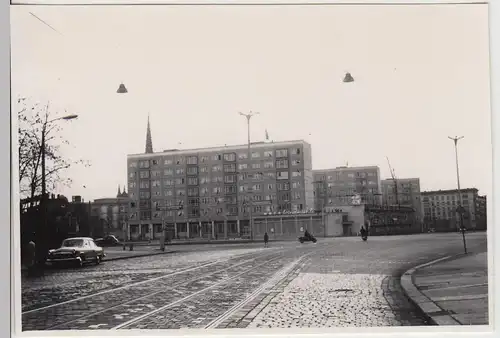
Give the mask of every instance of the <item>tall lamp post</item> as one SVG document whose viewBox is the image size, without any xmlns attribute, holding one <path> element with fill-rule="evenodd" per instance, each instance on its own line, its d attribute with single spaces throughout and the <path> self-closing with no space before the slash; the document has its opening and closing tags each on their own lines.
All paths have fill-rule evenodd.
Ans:
<svg viewBox="0 0 500 338">
<path fill-rule="evenodd" d="M 247 121 L 247 126 L 248 146 L 248 161 L 252 160 L 251 159 L 251 153 L 250 126 L 250 121 L 251 117 L 261 114 L 258 112 L 253 112 L 251 111 L 247 114 L 239 112 L 240 115 L 246 117 Z M 251 240 L 253 240 L 253 219 L 252 200 L 253 199 L 249 198 L 249 221 Z"/>
<path fill-rule="evenodd" d="M 60 120 L 70 120 L 75 119 L 79 116 L 73 114 L 49 120 L 46 120 L 43 125 L 42 129 L 40 154 L 41 154 L 41 167 L 42 174 L 41 181 L 42 189 L 40 205 L 41 217 L 42 221 L 36 232 L 36 253 L 37 265 L 41 270 L 45 264 L 45 260 L 48 250 L 45 236 L 47 229 L 47 207 L 46 184 L 46 142 L 47 126 L 51 123 Z"/>
<path fill-rule="evenodd" d="M 457 209 L 458 214 L 459 212 L 460 228 L 462 235 L 464 248 L 464 252 L 467 253 L 467 249 L 465 237 L 465 230 L 463 222 L 463 211 L 462 198 L 460 186 L 459 170 L 458 153 L 458 141 L 464 138 L 463 136 L 459 137 L 447 137 L 454 142 L 455 151 L 456 165 L 457 184 L 458 188 L 459 201 L 459 205 Z"/>
</svg>

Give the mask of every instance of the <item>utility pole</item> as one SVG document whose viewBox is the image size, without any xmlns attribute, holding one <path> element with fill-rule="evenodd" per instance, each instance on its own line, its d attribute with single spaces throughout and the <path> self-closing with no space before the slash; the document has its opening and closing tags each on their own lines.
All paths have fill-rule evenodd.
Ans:
<svg viewBox="0 0 500 338">
<path fill-rule="evenodd" d="M 240 115 L 246 117 L 247 121 L 247 126 L 248 148 L 248 161 L 251 162 L 251 150 L 250 129 L 250 118 L 256 115 L 259 115 L 260 113 L 251 111 L 247 114 L 239 112 Z M 249 198 L 249 220 L 250 232 L 251 240 L 253 240 L 253 209 L 252 198 Z M 250 195 L 247 196 L 251 197 Z M 249 191 L 250 193 L 250 188 Z"/>
<path fill-rule="evenodd" d="M 460 186 L 459 168 L 458 155 L 458 141 L 464 138 L 464 136 L 460 136 L 462 137 L 447 137 L 454 142 L 455 151 L 456 165 L 457 184 L 459 199 L 459 205 L 457 209 L 458 214 L 459 212 L 460 229 L 462 233 L 463 242 L 464 248 L 464 252 L 467 253 L 467 249 L 465 235 L 465 230 L 463 222 L 463 213 L 464 209 L 462 203 L 462 196 Z"/>
</svg>

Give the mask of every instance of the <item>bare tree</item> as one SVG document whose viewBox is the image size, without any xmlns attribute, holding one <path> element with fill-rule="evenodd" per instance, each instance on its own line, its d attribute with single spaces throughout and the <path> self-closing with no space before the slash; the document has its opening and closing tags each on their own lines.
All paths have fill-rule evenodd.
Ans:
<svg viewBox="0 0 500 338">
<path fill-rule="evenodd" d="M 41 171 L 42 143 L 41 145 L 42 136 L 45 132 L 46 179 L 47 186 L 54 188 L 58 184 L 71 185 L 72 179 L 63 176 L 64 171 L 75 164 L 90 165 L 89 163 L 82 160 L 71 161 L 65 158 L 61 155 L 61 145 L 70 144 L 61 134 L 61 125 L 53 119 L 60 114 L 52 111 L 49 103 L 43 106 L 37 103 L 33 104 L 25 98 L 20 98 L 17 100 L 18 108 L 18 132 L 19 176 L 20 192 L 22 197 L 28 197 L 32 198 L 41 193 Z"/>
</svg>

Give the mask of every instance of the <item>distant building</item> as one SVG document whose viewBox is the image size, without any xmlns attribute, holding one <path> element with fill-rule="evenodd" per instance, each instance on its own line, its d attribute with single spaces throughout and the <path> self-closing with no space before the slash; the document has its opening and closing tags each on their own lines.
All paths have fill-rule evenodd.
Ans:
<svg viewBox="0 0 500 338">
<path fill-rule="evenodd" d="M 380 205 L 382 201 L 382 196 L 380 170 L 378 166 L 355 167 L 344 166 L 331 169 L 313 170 L 314 184 L 315 207 L 318 211 L 324 206 L 346 205 L 351 204 L 354 197 L 360 196 L 360 204 Z"/>
<path fill-rule="evenodd" d="M 166 225 L 167 233 L 170 238 L 215 237 L 247 237 L 251 235 L 249 226 L 250 208 L 254 218 L 265 213 L 306 210 L 314 207 L 311 146 L 302 140 L 294 141 L 263 143 L 265 142 L 252 143 L 249 157 L 248 144 L 184 150 L 173 149 L 153 153 L 150 126 L 148 121 L 145 153 L 127 156 L 128 187 L 130 202 L 129 229 L 131 238 L 160 238 L 162 231 L 162 221 Z"/>
<path fill-rule="evenodd" d="M 107 235 L 114 235 L 118 238 L 123 239 L 126 237 L 125 227 L 128 215 L 129 204 L 130 200 L 126 191 L 125 186 L 122 191 L 118 188 L 117 196 L 113 198 L 105 198 L 95 199 L 91 204 L 91 215 L 98 221 L 93 223 L 95 224 L 92 230 L 93 237 L 101 237 Z"/>
<path fill-rule="evenodd" d="M 396 180 L 392 179 L 388 179 L 382 180 L 382 195 L 383 205 L 394 205 L 409 206 L 415 208 L 415 216 L 416 220 L 419 224 L 423 224 L 424 217 L 420 187 L 420 178 L 397 178 Z"/>
<path fill-rule="evenodd" d="M 425 191 L 421 193 L 424 212 L 424 221 L 427 227 L 436 229 L 438 231 L 455 231 L 459 229 L 459 214 L 456 212 L 459 205 L 459 199 L 458 190 L 451 190 Z M 486 229 L 486 196 L 478 196 L 478 189 L 474 188 L 461 189 L 462 200 L 464 211 L 463 217 L 464 225 L 467 229 L 474 230 L 482 230 Z"/>
</svg>

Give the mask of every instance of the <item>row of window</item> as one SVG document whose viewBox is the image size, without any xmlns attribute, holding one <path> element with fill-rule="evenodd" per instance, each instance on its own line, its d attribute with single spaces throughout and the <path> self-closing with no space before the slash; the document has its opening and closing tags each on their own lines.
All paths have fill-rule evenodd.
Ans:
<svg viewBox="0 0 500 338">
<path fill-rule="evenodd" d="M 233 171 L 234 175 L 229 174 L 224 176 L 224 182 L 229 183 L 236 182 L 236 174 L 240 181 L 241 180 L 251 179 L 260 180 L 264 178 L 264 176 L 273 179 L 288 179 L 290 175 L 288 171 L 271 172 L 261 173 L 243 173 L 237 174 L 235 170 L 229 170 L 225 172 L 232 173 Z M 185 184 L 185 179 L 183 176 L 182 178 L 166 179 L 165 182 L 176 182 L 176 184 Z M 191 177 L 187 176 L 188 184 L 198 185 L 198 177 Z M 142 179 L 149 179 L 149 172 L 145 171 L 141 171 L 139 177 Z M 222 176 L 212 176 L 211 183 L 222 182 Z M 200 177 L 200 184 L 205 184 L 210 182 L 207 176 Z M 293 171 L 291 177 L 302 177 L 302 171 Z M 137 178 L 137 173 L 132 171 L 129 175 L 129 179 L 133 180 Z M 134 188 L 136 183 L 134 182 L 129 182 L 130 188 Z M 160 175 L 152 174 L 153 177 L 157 177 Z"/>
<path fill-rule="evenodd" d="M 321 181 L 336 181 L 343 180 L 346 176 L 349 178 L 362 178 L 373 177 L 377 177 L 377 173 L 375 172 L 337 172 L 333 175 L 320 175 L 319 177 L 315 177 L 316 180 Z"/>
<path fill-rule="evenodd" d="M 163 212 L 155 211 L 141 211 L 140 214 L 141 220 L 160 219 L 164 217 L 170 218 L 175 217 L 182 217 L 186 215 L 189 217 L 200 217 L 214 215 L 238 215 L 238 210 L 243 214 L 248 214 L 250 210 L 250 207 L 246 206 L 239 208 L 236 206 L 231 206 L 226 209 L 220 207 L 212 208 L 191 207 L 187 212 L 184 210 L 176 210 L 178 211 L 168 210 Z M 296 211 L 303 210 L 303 204 L 294 204 L 286 203 L 275 206 L 253 206 L 252 210 L 254 214 L 268 213 L 278 211 Z M 130 220 L 137 220 L 138 213 L 133 211 L 130 215 Z"/>
<path fill-rule="evenodd" d="M 429 201 L 447 201 L 458 200 L 458 194 L 452 194 L 454 195 L 450 195 L 444 196 L 445 195 L 435 196 L 425 196 L 423 199 L 424 202 Z M 462 194 L 462 199 L 468 199 L 468 194 Z"/>
<path fill-rule="evenodd" d="M 234 153 L 215 154 L 210 156 L 205 155 L 199 157 L 199 162 L 198 161 L 198 156 L 191 156 L 172 158 L 167 158 L 163 160 L 163 165 L 181 165 L 185 164 L 192 165 L 196 165 L 199 163 L 204 163 L 211 161 L 219 161 L 223 160 L 229 162 L 236 161 L 236 156 L 239 159 L 248 159 L 248 152 L 242 152 L 238 154 Z M 134 168 L 138 167 L 141 168 L 146 169 L 160 164 L 160 160 L 156 159 L 150 160 L 143 160 L 136 162 L 130 162 L 129 167 Z M 273 150 L 269 150 L 262 153 L 259 151 L 255 151 L 251 152 L 251 158 L 260 158 L 262 154 L 264 158 L 273 157 L 274 153 Z M 277 149 L 275 152 L 275 157 L 278 158 L 288 157 L 288 149 Z M 301 155 L 301 148 L 292 148 L 290 152 L 294 155 Z"/>
<path fill-rule="evenodd" d="M 139 191 L 139 197 L 143 199 L 147 199 L 153 197 L 159 197 L 163 196 L 170 197 L 174 196 L 174 192 L 171 190 L 166 190 L 163 195 L 161 191 L 150 192 L 148 191 Z M 187 194 L 185 189 L 180 189 L 175 191 L 175 196 L 184 197 L 182 196 L 194 197 L 201 196 L 205 196 L 209 195 L 208 190 L 198 192 L 198 190 L 188 189 Z M 226 186 L 222 189 L 221 187 L 214 187 L 211 192 L 214 195 L 221 195 L 223 190 L 224 190 L 224 194 L 235 194 L 237 191 L 236 186 Z M 294 196 L 294 199 L 301 199 L 301 192 L 293 192 Z M 240 192 L 245 192 L 249 191 L 247 187 L 242 187 L 239 188 Z M 262 200 L 258 195 L 254 195 L 255 200 Z M 252 191 L 262 191 L 254 187 Z M 282 189 L 281 191 L 286 191 L 288 190 Z"/>
<path fill-rule="evenodd" d="M 252 191 L 260 191 L 263 187 L 267 187 L 267 190 L 274 190 L 276 186 L 278 191 L 283 191 L 290 190 L 290 185 L 294 190 L 302 187 L 301 181 L 295 181 L 293 182 L 282 182 L 275 184 L 255 184 L 251 185 L 245 184 L 239 186 L 239 191 L 243 192 L 251 190 Z M 185 184 L 185 180 L 180 178 L 175 180 L 164 180 L 164 186 L 167 187 Z M 209 189 L 207 187 L 197 188 L 188 188 L 188 191 L 200 191 L 202 195 L 207 193 Z M 150 188 L 150 181 L 140 181 L 139 185 L 141 189 L 146 189 Z M 198 185 L 198 178 L 188 178 L 188 185 Z M 156 188 L 161 187 L 161 183 L 159 180 L 151 181 L 151 186 Z M 236 192 L 237 186 L 234 184 L 233 185 L 225 186 L 225 189 L 232 189 L 235 191 L 226 191 L 230 193 Z M 235 177 L 229 178 L 226 175 L 225 183 L 236 183 L 235 181 Z M 129 182 L 129 188 L 132 189 L 136 188 L 138 182 Z M 168 196 L 172 194 L 172 189 L 165 188 L 165 194 Z M 222 189 L 222 187 L 212 187 L 213 191 Z M 176 189 L 177 192 L 186 191 L 183 189 Z M 204 179 L 202 179 L 200 184 L 207 183 Z M 217 182 L 220 183 L 220 179 L 213 182 Z"/>
</svg>

